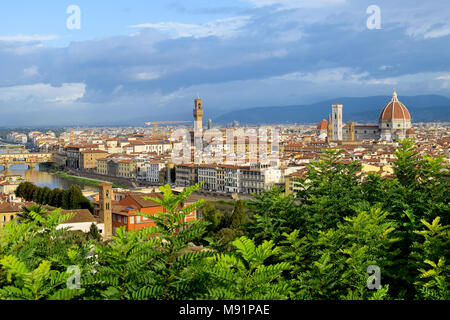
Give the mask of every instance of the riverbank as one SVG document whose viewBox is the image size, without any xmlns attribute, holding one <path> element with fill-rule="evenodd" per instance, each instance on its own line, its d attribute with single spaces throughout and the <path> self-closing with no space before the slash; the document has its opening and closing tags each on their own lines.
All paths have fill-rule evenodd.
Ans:
<svg viewBox="0 0 450 320">
<path fill-rule="evenodd" d="M 97 180 L 89 179 L 81 177 L 74 176 L 62 171 L 57 170 L 52 168 L 52 169 L 48 170 L 49 172 L 59 176 L 60 177 L 65 179 L 68 180 L 81 183 L 92 186 L 98 186 L 101 184 L 105 183 L 106 181 Z M 117 184 L 112 184 L 113 188 L 117 188 L 128 189 L 126 188 L 128 187 Z"/>
</svg>

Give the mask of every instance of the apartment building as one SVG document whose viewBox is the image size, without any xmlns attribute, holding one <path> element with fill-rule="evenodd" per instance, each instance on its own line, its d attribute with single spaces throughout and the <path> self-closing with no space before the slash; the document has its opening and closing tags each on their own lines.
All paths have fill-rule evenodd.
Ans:
<svg viewBox="0 0 450 320">
<path fill-rule="evenodd" d="M 175 166 L 176 181 L 176 185 L 180 187 L 184 187 L 196 184 L 198 182 L 198 178 L 197 165 L 193 164 L 180 164 Z"/>
<path fill-rule="evenodd" d="M 98 159 L 104 159 L 106 155 L 107 157 L 108 152 L 107 151 L 99 150 L 84 150 L 79 152 L 79 159 L 80 169 L 84 171 L 87 171 L 92 172 L 96 171 L 98 164 Z"/>
<path fill-rule="evenodd" d="M 151 161 L 146 167 L 146 179 L 148 182 L 157 183 L 161 183 L 160 179 L 161 171 L 166 167 L 165 162 L 161 161 Z"/>
<path fill-rule="evenodd" d="M 198 168 L 198 184 L 203 183 L 202 188 L 202 189 L 212 191 L 217 191 L 217 171 L 218 169 L 216 165 L 199 165 Z"/>
</svg>

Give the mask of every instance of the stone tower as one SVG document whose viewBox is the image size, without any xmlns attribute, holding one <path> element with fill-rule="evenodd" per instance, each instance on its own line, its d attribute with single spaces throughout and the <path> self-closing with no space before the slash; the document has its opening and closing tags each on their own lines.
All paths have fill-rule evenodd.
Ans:
<svg viewBox="0 0 450 320">
<path fill-rule="evenodd" d="M 332 107 L 332 140 L 335 141 L 342 141 L 343 139 L 343 119 L 342 117 L 343 105 L 339 104 L 333 104 Z"/>
<path fill-rule="evenodd" d="M 327 143 L 330 143 L 332 140 L 332 130 L 331 119 L 331 115 L 329 115 L 327 126 Z"/>
<path fill-rule="evenodd" d="M 195 106 L 193 111 L 194 121 L 194 131 L 201 132 L 203 127 L 202 121 L 203 117 L 203 113 L 202 100 L 198 96 L 195 100 Z"/>
<path fill-rule="evenodd" d="M 347 125 L 347 141 L 351 142 L 355 141 L 355 122 L 348 122 Z"/>
<path fill-rule="evenodd" d="M 112 185 L 107 183 L 99 185 L 99 207 L 100 205 L 99 218 L 103 219 L 104 225 L 104 229 L 103 238 L 111 238 L 113 234 L 112 229 L 112 208 L 111 199 L 112 189 Z"/>
</svg>

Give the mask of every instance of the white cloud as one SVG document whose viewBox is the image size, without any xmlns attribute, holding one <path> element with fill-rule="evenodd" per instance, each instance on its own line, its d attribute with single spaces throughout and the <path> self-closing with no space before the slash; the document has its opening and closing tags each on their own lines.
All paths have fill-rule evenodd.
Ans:
<svg viewBox="0 0 450 320">
<path fill-rule="evenodd" d="M 17 34 L 19 35 L 9 36 L 0 36 L 0 41 L 19 42 L 43 41 L 48 41 L 57 39 L 60 37 L 57 35 L 38 35 L 40 34 L 29 35 Z"/>
<path fill-rule="evenodd" d="M 160 74 L 156 72 L 142 72 L 135 75 L 135 79 L 139 80 L 140 81 L 147 81 L 156 79 L 160 77 Z"/>
<path fill-rule="evenodd" d="M 449 75 L 445 75 L 437 77 L 436 80 L 450 80 L 450 73 Z"/>
<path fill-rule="evenodd" d="M 408 35 L 415 38 L 422 37 L 425 39 L 430 39 L 443 37 L 449 35 L 450 35 L 450 24 L 447 24 L 443 26 L 435 28 L 429 23 L 427 24 L 421 24 L 423 25 L 409 27 L 407 30 L 407 35 Z"/>
<path fill-rule="evenodd" d="M 15 101 L 40 102 L 65 103 L 72 103 L 84 96 L 86 89 L 86 85 L 83 83 L 65 83 L 59 87 L 55 87 L 49 84 L 39 83 L 38 84 L 7 87 L 0 87 L 0 101 L 10 102 Z"/>
<path fill-rule="evenodd" d="M 132 28 L 137 28 L 142 29 L 147 28 L 151 28 L 171 33 L 175 38 L 186 37 L 193 37 L 198 38 L 214 36 L 225 38 L 235 36 L 243 26 L 245 26 L 250 18 L 250 16 L 241 16 L 217 20 L 201 24 L 186 24 L 175 22 L 147 23 L 130 26 Z"/>
<path fill-rule="evenodd" d="M 36 66 L 30 66 L 32 67 L 26 68 L 24 70 L 24 76 L 27 77 L 32 77 L 38 75 L 39 75 L 39 68 Z"/>
<path fill-rule="evenodd" d="M 359 73 L 351 68 L 344 68 L 323 69 L 316 72 L 310 72 L 306 73 L 298 72 L 289 73 L 281 76 L 273 77 L 272 79 L 280 80 L 303 81 L 314 83 L 319 83 L 339 81 L 355 82 L 359 82 L 363 79 L 368 77 L 369 73 L 367 72 L 363 72 Z"/>
<path fill-rule="evenodd" d="M 276 5 L 286 9 L 301 8 L 321 8 L 326 6 L 344 4 L 348 1 L 346 0 L 247 0 L 250 2 L 256 6 L 256 7 L 260 7 Z"/>
</svg>

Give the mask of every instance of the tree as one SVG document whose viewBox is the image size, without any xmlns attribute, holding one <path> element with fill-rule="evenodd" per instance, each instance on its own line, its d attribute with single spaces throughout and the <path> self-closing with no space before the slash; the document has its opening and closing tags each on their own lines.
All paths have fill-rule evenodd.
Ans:
<svg viewBox="0 0 450 320">
<path fill-rule="evenodd" d="M 44 187 L 42 190 L 42 204 L 46 205 L 50 204 L 50 199 L 51 189 L 47 187 Z"/>
<path fill-rule="evenodd" d="M 206 202 L 202 208 L 201 211 L 202 211 L 203 219 L 209 223 L 207 230 L 212 233 L 212 232 L 216 232 L 220 224 L 223 217 L 223 214 L 210 202 Z"/>
<path fill-rule="evenodd" d="M 44 261 L 35 269 L 30 271 L 24 263 L 14 256 L 9 255 L 4 257 L 0 260 L 0 264 L 6 272 L 8 282 L 13 284 L 0 288 L 0 299 L 9 300 L 39 300 L 43 299 L 54 300 L 69 300 L 74 298 L 79 295 L 83 294 L 84 289 L 69 289 L 66 285 L 67 281 L 72 274 L 68 272 L 62 272 L 55 270 L 51 270 L 51 261 Z"/>
<path fill-rule="evenodd" d="M 207 299 L 228 300 L 280 300 L 287 299 L 290 291 L 290 287 L 288 283 L 282 280 L 282 273 L 290 269 L 290 265 L 285 262 L 267 265 L 264 262 L 279 252 L 279 248 L 274 246 L 273 241 L 264 241 L 262 245 L 256 246 L 252 241 L 245 237 L 241 237 L 233 241 L 233 245 L 236 249 L 236 253 L 232 254 L 218 254 L 214 257 L 209 259 L 212 266 L 209 270 L 213 277 L 213 284 L 209 286 Z"/>
<path fill-rule="evenodd" d="M 361 170 L 361 165 L 356 162 L 345 163 L 342 156 L 343 150 L 336 150 L 332 149 L 324 151 L 319 160 L 308 166 L 308 171 L 305 178 L 299 180 L 303 187 L 297 194 L 297 199 L 300 203 L 299 211 L 302 213 L 297 218 L 300 231 L 305 232 L 317 232 L 317 230 L 325 230 L 336 225 L 344 216 L 352 216 L 356 213 L 353 207 L 362 200 L 362 192 L 356 173 Z"/>
<path fill-rule="evenodd" d="M 63 238 L 68 232 L 68 228 L 56 229 L 60 224 L 70 219 L 73 215 L 62 215 L 57 211 L 44 215 L 32 211 L 28 214 L 32 217 L 29 222 L 20 222 L 16 219 L 9 222 L 0 229 L 0 299 L 18 299 L 37 300 L 46 299 L 69 300 L 83 294 L 83 289 L 77 289 L 69 290 L 66 285 L 68 279 L 73 275 L 70 271 L 69 266 L 78 266 L 82 273 L 90 271 L 92 260 L 87 257 L 89 244 L 75 245 L 71 242 L 71 238 Z"/>
<path fill-rule="evenodd" d="M 97 241 L 101 241 L 101 235 L 99 232 L 97 225 L 94 223 L 92 223 L 90 227 L 89 231 L 86 235 L 87 240 L 92 240 L 90 239 Z"/>
<path fill-rule="evenodd" d="M 272 239 L 277 244 L 284 239 L 283 233 L 290 232 L 299 227 L 299 224 L 296 224 L 299 215 L 297 206 L 295 204 L 292 196 L 286 196 L 282 190 L 278 188 L 275 188 L 265 192 L 261 195 L 255 195 L 255 201 L 250 202 L 250 209 L 254 220 L 247 224 L 246 227 L 245 233 L 256 241 L 256 243 L 262 243 L 262 241 Z"/>
<path fill-rule="evenodd" d="M 22 223 L 27 223 L 35 221 L 33 217 L 32 213 L 34 213 L 44 218 L 47 213 L 48 213 L 47 209 L 46 209 L 39 205 L 33 205 L 29 207 L 22 206 L 22 212 L 18 214 L 17 215 L 17 219 Z"/>
<path fill-rule="evenodd" d="M 152 238 L 152 230 L 148 228 L 136 231 L 132 231 L 126 232 L 124 227 L 116 229 L 116 234 L 108 245 L 96 245 L 95 250 L 97 257 L 97 265 L 95 268 L 95 273 L 87 273 L 81 278 L 83 288 L 86 288 L 86 295 L 88 299 L 127 300 L 135 299 L 136 300 L 152 298 L 163 289 L 154 285 L 153 279 L 154 273 L 150 266 L 154 261 L 155 252 L 152 248 L 159 244 L 157 239 Z"/>
<path fill-rule="evenodd" d="M 378 208 L 372 208 L 367 211 L 361 211 L 354 217 L 347 217 L 337 224 L 337 228 L 320 231 L 317 240 L 310 235 L 299 237 L 299 230 L 294 231 L 290 234 L 286 234 L 285 246 L 282 251 L 281 260 L 291 263 L 294 267 L 291 275 L 294 286 L 293 299 L 371 299 L 374 293 L 367 289 L 367 280 L 369 276 L 366 272 L 369 265 L 376 265 L 381 269 L 384 275 L 385 270 L 390 266 L 393 253 L 391 251 L 392 245 L 397 239 L 393 237 L 395 222 L 388 220 L 388 213 L 382 211 Z"/>
<path fill-rule="evenodd" d="M 162 198 L 146 197 L 146 199 L 153 201 L 159 204 L 164 208 L 164 212 L 161 212 L 154 215 L 141 214 L 153 220 L 155 224 L 153 231 L 161 242 L 157 252 L 157 261 L 158 271 L 154 280 L 162 289 L 157 296 L 157 298 L 164 299 L 193 299 L 201 297 L 201 293 L 205 291 L 204 282 L 199 280 L 204 278 L 204 272 L 195 272 L 202 269 L 204 262 L 204 258 L 211 256 L 212 252 L 209 250 L 204 250 L 192 246 L 193 242 L 199 241 L 206 231 L 208 222 L 200 220 L 187 220 L 186 217 L 198 209 L 203 205 L 204 201 L 202 200 L 187 205 L 186 201 L 194 191 L 200 190 L 198 185 L 188 187 L 183 191 L 178 194 L 173 194 L 169 185 L 167 185 L 159 188 L 163 194 Z"/>
<path fill-rule="evenodd" d="M 153 215 L 138 212 L 137 215 L 144 216 L 154 221 L 155 226 L 135 231 L 126 232 L 124 228 L 117 229 L 117 233 L 107 246 L 96 246 L 99 264 L 96 268 L 96 274 L 85 278 L 85 285 L 89 287 L 88 295 L 99 296 L 108 299 L 165 299 L 192 299 L 199 298 L 206 290 L 203 278 L 206 272 L 201 272 L 204 258 L 212 255 L 211 251 L 197 249 L 191 242 L 201 238 L 206 231 L 207 222 L 198 220 L 187 221 L 186 217 L 203 205 L 203 200 L 188 205 L 184 204 L 193 191 L 199 190 L 198 185 L 189 187 L 178 195 L 172 193 L 169 185 L 159 188 L 163 193 L 163 198 L 145 197 L 163 206 L 164 211 Z"/>
<path fill-rule="evenodd" d="M 448 276 L 450 269 L 447 263 L 450 257 L 449 249 L 450 241 L 450 237 L 449 226 L 444 226 L 440 223 L 440 219 L 438 216 L 431 224 L 424 220 L 421 221 L 426 229 L 414 232 L 422 237 L 422 241 L 418 241 L 413 244 L 413 251 L 410 258 L 415 261 L 418 272 L 415 283 L 417 290 L 417 294 L 416 298 L 421 299 L 444 300 L 450 299 L 450 294 L 448 280 Z"/>
<path fill-rule="evenodd" d="M 79 209 L 80 207 L 80 201 L 81 203 L 83 197 L 81 189 L 76 185 L 71 185 L 69 189 L 65 191 L 67 200 L 65 201 L 68 201 L 64 204 L 66 205 L 65 209 Z"/>
<path fill-rule="evenodd" d="M 237 200 L 239 201 L 236 201 L 235 205 L 231 219 L 231 228 L 236 230 L 240 230 L 241 227 L 247 222 L 247 218 L 244 209 L 244 204 L 242 200 Z"/>
</svg>

